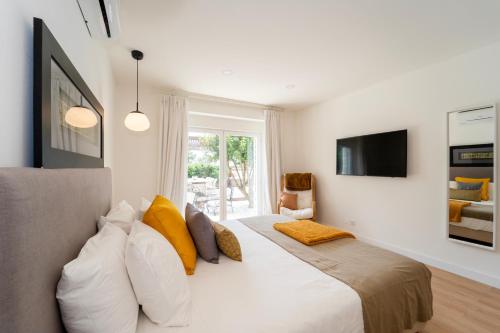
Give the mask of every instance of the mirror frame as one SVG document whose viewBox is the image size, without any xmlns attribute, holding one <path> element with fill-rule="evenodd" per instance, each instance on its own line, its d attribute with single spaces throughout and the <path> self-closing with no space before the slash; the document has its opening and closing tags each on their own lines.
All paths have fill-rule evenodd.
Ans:
<svg viewBox="0 0 500 333">
<path fill-rule="evenodd" d="M 446 200 L 446 238 L 450 241 L 492 251 L 496 251 L 497 240 L 496 242 L 497 234 L 497 209 L 498 211 L 497 202 L 498 202 L 497 197 L 498 190 L 497 171 L 498 168 L 497 163 L 497 151 L 498 153 L 497 145 L 498 117 L 496 103 L 490 103 L 486 104 L 462 108 L 446 112 L 446 147 L 447 151 L 446 156 Z M 493 143 L 494 145 L 493 149 L 494 153 L 493 169 L 494 187 L 494 200 L 493 223 L 494 221 L 493 230 L 493 246 L 488 246 L 474 243 L 461 240 L 455 239 L 449 237 L 449 208 L 448 206 L 449 194 L 450 160 L 450 155 L 449 151 L 450 147 L 450 125 L 449 120 L 450 114 L 462 111 L 470 111 L 478 109 L 491 108 L 493 108 L 495 115 Z"/>
<path fill-rule="evenodd" d="M 33 104 L 33 123 L 34 133 L 33 137 L 34 157 L 34 168 L 104 168 L 104 109 L 92 92 L 55 38 L 42 20 L 38 18 L 33 18 L 34 32 L 33 49 L 34 59 Z M 62 71 L 101 117 L 100 128 L 100 158 L 51 147 L 51 139 L 52 124 L 51 119 L 51 77 L 52 59 L 59 66 Z"/>
</svg>

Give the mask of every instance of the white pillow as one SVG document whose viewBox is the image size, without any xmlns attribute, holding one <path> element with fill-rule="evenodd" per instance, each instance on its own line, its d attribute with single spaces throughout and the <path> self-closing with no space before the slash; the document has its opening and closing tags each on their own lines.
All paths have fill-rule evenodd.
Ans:
<svg viewBox="0 0 500 333">
<path fill-rule="evenodd" d="M 162 326 L 186 326 L 190 324 L 191 310 L 191 294 L 183 265 L 177 253 L 168 240 L 155 230 L 141 222 L 137 221 L 133 224 L 127 243 L 125 260 L 128 272 L 138 301 L 142 306 L 143 311 L 151 321 Z"/>
<path fill-rule="evenodd" d="M 142 221 L 145 213 L 149 208 L 151 206 L 152 202 L 144 198 L 142 198 L 141 201 L 141 205 L 138 212 L 137 216 L 137 220 Z"/>
<path fill-rule="evenodd" d="M 68 333 L 115 332 L 136 332 L 139 309 L 137 301 L 128 276 L 124 258 L 127 240 L 127 235 L 119 228 L 109 223 L 104 226 L 100 232 L 87 241 L 77 258 L 65 265 L 57 287 L 56 297 L 59 303 L 64 324 Z"/>
<path fill-rule="evenodd" d="M 102 229 L 107 222 L 109 222 L 123 229 L 127 234 L 129 233 L 133 222 L 135 218 L 136 214 L 135 210 L 124 200 L 123 200 L 112 208 L 105 217 L 101 216 L 98 222 L 98 230 Z"/>
<path fill-rule="evenodd" d="M 300 191 L 296 191 L 286 190 L 287 193 L 296 194 L 297 194 L 297 205 L 298 209 L 312 208 L 312 190 Z"/>
<path fill-rule="evenodd" d="M 132 222 L 117 220 L 112 220 L 106 217 L 101 216 L 99 219 L 98 224 L 98 229 L 101 230 L 106 223 L 109 223 L 114 225 L 122 229 L 127 235 L 131 232 Z"/>
</svg>

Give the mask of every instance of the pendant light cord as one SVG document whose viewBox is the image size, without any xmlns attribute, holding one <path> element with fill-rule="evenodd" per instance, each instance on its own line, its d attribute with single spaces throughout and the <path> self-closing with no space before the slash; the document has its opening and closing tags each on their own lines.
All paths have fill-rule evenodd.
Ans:
<svg viewBox="0 0 500 333">
<path fill-rule="evenodd" d="M 139 60 L 137 58 L 136 63 L 136 111 L 139 111 L 138 104 L 138 89 L 139 91 L 138 86 L 138 64 Z"/>
</svg>

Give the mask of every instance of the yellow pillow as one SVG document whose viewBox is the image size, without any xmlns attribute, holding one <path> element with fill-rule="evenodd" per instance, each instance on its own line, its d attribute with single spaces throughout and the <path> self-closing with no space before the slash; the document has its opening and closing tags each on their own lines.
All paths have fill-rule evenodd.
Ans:
<svg viewBox="0 0 500 333">
<path fill-rule="evenodd" d="M 188 275 L 194 274 L 196 264 L 197 252 L 193 241 L 190 235 L 185 221 L 175 205 L 167 199 L 160 195 L 157 195 L 149 208 L 144 215 L 143 222 L 156 230 L 164 236 L 172 245 L 176 250 L 182 260 L 185 270 Z"/>
<path fill-rule="evenodd" d="M 483 184 L 481 187 L 481 200 L 486 201 L 490 200 L 489 199 L 489 186 L 490 178 L 471 178 L 459 177 L 455 177 L 455 181 L 457 182 L 468 183 L 478 183 L 482 182 Z"/>
</svg>

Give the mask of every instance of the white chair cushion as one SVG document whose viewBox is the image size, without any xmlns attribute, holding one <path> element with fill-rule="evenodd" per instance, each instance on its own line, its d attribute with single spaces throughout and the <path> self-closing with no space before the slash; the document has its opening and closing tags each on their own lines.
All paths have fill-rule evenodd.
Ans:
<svg viewBox="0 0 500 333">
<path fill-rule="evenodd" d="M 307 208 L 296 210 L 291 210 L 285 207 L 280 207 L 280 214 L 283 215 L 291 217 L 295 219 L 308 219 L 313 217 L 313 209 L 311 208 Z"/>
<path fill-rule="evenodd" d="M 285 192 L 293 194 L 297 194 L 297 206 L 299 210 L 307 208 L 312 208 L 312 190 L 301 191 L 297 191 L 285 190 Z"/>
</svg>

